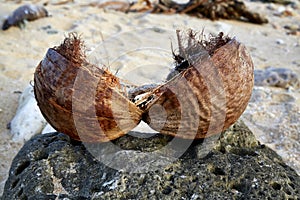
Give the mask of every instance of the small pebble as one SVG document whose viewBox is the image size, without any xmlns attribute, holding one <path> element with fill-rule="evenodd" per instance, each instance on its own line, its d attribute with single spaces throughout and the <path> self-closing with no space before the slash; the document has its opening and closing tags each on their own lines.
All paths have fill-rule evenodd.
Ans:
<svg viewBox="0 0 300 200">
<path fill-rule="evenodd" d="M 285 43 L 282 39 L 278 39 L 277 38 L 276 43 L 280 45 L 285 44 Z"/>
<path fill-rule="evenodd" d="M 286 6 L 281 6 L 279 7 L 278 7 L 274 14 L 276 16 L 281 17 L 294 16 L 294 15 L 293 11 L 288 8 L 284 7 Z"/>
<path fill-rule="evenodd" d="M 281 13 L 285 11 L 286 11 L 286 7 L 284 6 L 279 6 L 277 9 L 277 13 Z"/>
<path fill-rule="evenodd" d="M 292 31 L 300 31 L 300 26 L 296 24 L 292 24 L 290 25 L 285 25 L 284 28 Z"/>
<path fill-rule="evenodd" d="M 42 30 L 48 30 L 52 28 L 51 25 L 49 25 L 41 27 Z"/>
<path fill-rule="evenodd" d="M 163 29 L 158 27 L 153 27 L 153 31 L 158 33 L 162 33 L 167 32 Z"/>
<path fill-rule="evenodd" d="M 55 30 L 49 30 L 48 29 L 47 34 L 51 35 L 56 34 L 59 32 Z"/>
</svg>

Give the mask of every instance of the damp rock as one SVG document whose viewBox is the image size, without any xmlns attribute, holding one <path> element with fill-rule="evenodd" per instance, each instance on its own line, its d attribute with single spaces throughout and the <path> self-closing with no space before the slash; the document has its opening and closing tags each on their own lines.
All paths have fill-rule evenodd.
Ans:
<svg viewBox="0 0 300 200">
<path fill-rule="evenodd" d="M 300 81 L 298 75 L 293 71 L 289 69 L 285 68 L 277 68 L 269 67 L 263 70 L 255 70 L 254 73 L 255 83 L 253 83 L 257 86 L 272 86 L 276 87 L 287 88 L 291 86 L 293 87 L 297 87 L 297 89 L 300 85 Z"/>
<path fill-rule="evenodd" d="M 26 143 L 13 160 L 9 174 L 9 178 L 6 182 L 2 199 L 58 199 L 193 199 L 298 199 L 300 192 L 300 178 L 293 169 L 286 165 L 276 153 L 256 140 L 252 133 L 243 122 L 239 121 L 227 130 L 216 141 L 212 142 L 213 146 L 202 140 L 195 141 L 187 148 L 186 152 L 177 159 L 173 159 L 167 154 L 162 154 L 152 161 L 155 170 L 147 169 L 140 173 L 132 173 L 127 170 L 117 170 L 112 167 L 107 167 L 113 163 L 104 164 L 105 160 L 97 158 L 88 145 L 72 140 L 66 135 L 59 133 L 50 133 L 36 136 Z M 126 135 L 116 140 L 98 146 L 101 151 L 106 152 L 106 156 L 117 157 L 121 154 L 125 159 L 124 163 L 133 166 L 138 162 L 139 153 L 144 153 L 143 159 L 147 157 L 151 158 L 152 153 L 166 146 L 175 139 L 168 136 L 157 135 L 149 138 Z M 207 154 L 201 157 L 197 156 L 206 148 Z M 178 145 L 185 142 L 178 141 Z M 117 147 L 118 151 L 113 150 Z"/>
</svg>

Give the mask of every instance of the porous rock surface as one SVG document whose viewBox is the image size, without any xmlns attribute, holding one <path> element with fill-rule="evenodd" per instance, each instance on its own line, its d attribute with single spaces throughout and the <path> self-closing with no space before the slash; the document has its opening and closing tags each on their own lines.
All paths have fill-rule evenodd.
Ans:
<svg viewBox="0 0 300 200">
<path fill-rule="evenodd" d="M 284 88 L 287 88 L 291 86 L 296 88 L 300 88 L 300 80 L 296 72 L 293 71 L 287 68 L 279 68 L 267 67 L 266 69 L 262 70 L 256 70 L 254 71 L 255 83 L 256 86 L 272 86 Z"/>
<path fill-rule="evenodd" d="M 94 157 L 81 142 L 74 141 L 64 134 L 58 133 L 52 133 L 36 136 L 25 144 L 13 161 L 5 187 L 2 199 L 127 199 L 291 199 L 300 199 L 300 178 L 293 169 L 287 166 L 275 152 L 258 142 L 252 133 L 243 123 L 239 121 L 222 134 L 214 144 L 212 149 L 207 148 L 208 144 L 202 146 L 200 141 L 194 142 L 182 156 L 167 166 L 143 173 L 131 173 L 124 170 L 116 170 L 108 167 Z M 148 139 L 135 137 L 127 135 L 113 142 L 127 152 L 148 151 L 159 148 L 167 144 L 172 139 L 165 136 L 154 136 Z M 126 162 L 136 162 L 132 156 Z M 104 147 L 108 153 L 111 146 Z M 170 158 L 166 157 L 166 161 Z"/>
</svg>

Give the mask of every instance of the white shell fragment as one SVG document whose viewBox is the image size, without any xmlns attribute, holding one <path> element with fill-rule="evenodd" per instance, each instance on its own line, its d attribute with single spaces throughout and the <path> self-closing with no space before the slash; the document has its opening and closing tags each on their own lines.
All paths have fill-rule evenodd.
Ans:
<svg viewBox="0 0 300 200">
<path fill-rule="evenodd" d="M 56 132 L 56 131 L 51 125 L 47 123 L 47 124 L 42 131 L 41 134 L 51 133 L 52 132 Z"/>
<path fill-rule="evenodd" d="M 23 92 L 19 100 L 19 105 L 16 114 L 10 123 L 10 127 L 13 141 L 17 142 L 21 142 L 29 140 L 33 135 L 39 134 L 43 130 L 47 123 L 43 116 L 42 115 L 35 99 L 33 91 L 33 88 L 30 84 Z"/>
</svg>

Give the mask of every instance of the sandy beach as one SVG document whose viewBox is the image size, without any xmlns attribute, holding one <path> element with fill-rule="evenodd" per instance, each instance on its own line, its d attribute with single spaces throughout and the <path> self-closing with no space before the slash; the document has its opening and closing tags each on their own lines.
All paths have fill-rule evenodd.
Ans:
<svg viewBox="0 0 300 200">
<path fill-rule="evenodd" d="M 7 125 L 15 114 L 21 92 L 33 81 L 33 75 L 35 68 L 43 58 L 48 48 L 59 45 L 67 34 L 71 32 L 77 32 L 86 43 L 88 59 L 95 63 L 109 67 L 114 72 L 120 76 L 138 84 L 145 81 L 150 83 L 164 79 L 172 63 L 171 42 L 176 42 L 175 30 L 180 29 L 184 30 L 190 28 L 200 31 L 204 29 L 207 34 L 211 33 L 216 34 L 221 31 L 245 44 L 253 59 L 255 69 L 263 69 L 269 67 L 290 69 L 300 76 L 300 6 L 299 2 L 294 7 L 275 4 L 266 4 L 259 2 L 245 2 L 249 9 L 260 13 L 268 18 L 269 23 L 262 25 L 230 20 L 222 20 L 214 21 L 176 14 L 166 15 L 143 13 L 124 13 L 111 10 L 100 9 L 92 6 L 87 6 L 87 2 L 77 1 L 61 5 L 54 5 L 55 1 L 48 1 L 46 8 L 51 16 L 27 23 L 24 30 L 14 27 L 0 33 L 1 46 L 0 53 L 0 133 L 1 137 L 0 144 L 0 194 L 2 194 L 4 185 L 7 178 L 10 165 L 12 160 L 22 146 L 23 142 L 15 142 L 11 140 L 11 135 Z M 283 88 L 259 86 L 254 89 L 258 96 L 254 96 L 242 117 L 261 143 L 268 145 L 283 157 L 284 161 L 300 174 L 300 91 L 298 86 Z M 10 13 L 22 4 L 32 2 L 23 0 L 21 4 L 16 1 L 2 1 L 0 9 L 0 20 L 1 24 Z M 41 5 L 46 1 L 34 1 Z"/>
</svg>

